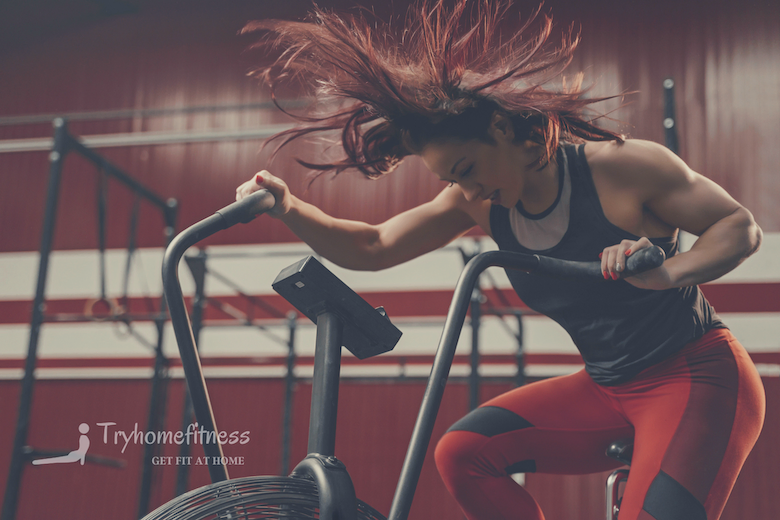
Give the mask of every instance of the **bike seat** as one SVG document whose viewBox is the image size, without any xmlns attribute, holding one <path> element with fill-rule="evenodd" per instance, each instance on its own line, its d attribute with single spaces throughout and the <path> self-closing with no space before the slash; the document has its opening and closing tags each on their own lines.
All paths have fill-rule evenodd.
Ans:
<svg viewBox="0 0 780 520">
<path fill-rule="evenodd" d="M 634 443 L 633 439 L 621 439 L 615 441 L 610 444 L 606 451 L 606 455 L 627 465 L 630 465 L 633 452 Z"/>
</svg>

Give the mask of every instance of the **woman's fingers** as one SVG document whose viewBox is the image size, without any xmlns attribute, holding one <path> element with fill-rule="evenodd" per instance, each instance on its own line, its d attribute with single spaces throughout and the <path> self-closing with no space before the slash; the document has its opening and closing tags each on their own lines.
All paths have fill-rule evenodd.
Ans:
<svg viewBox="0 0 780 520">
<path fill-rule="evenodd" d="M 253 193 L 265 187 L 264 184 L 266 179 L 270 177 L 270 173 L 265 170 L 257 173 L 249 180 L 243 183 L 236 188 L 236 200 L 240 200 Z"/>
<path fill-rule="evenodd" d="M 618 249 L 623 243 L 622 241 L 621 244 L 608 247 L 604 249 L 600 255 L 601 261 L 601 270 L 605 279 L 610 279 L 617 280 L 619 271 L 623 269 L 622 268 L 625 261 L 621 262 L 618 253 Z M 634 244 L 632 243 L 625 246 L 629 248 Z"/>
<path fill-rule="evenodd" d="M 648 238 L 643 237 L 636 241 L 626 239 L 615 245 L 605 248 L 600 255 L 601 261 L 601 269 L 605 279 L 609 279 L 616 280 L 620 277 L 620 273 L 626 269 L 626 262 L 629 256 L 639 250 L 652 246 L 652 244 Z"/>
<path fill-rule="evenodd" d="M 287 184 L 281 179 L 273 175 L 265 169 L 253 175 L 254 176 L 236 188 L 236 200 L 240 200 L 253 193 L 262 189 L 267 189 L 276 198 L 276 203 L 273 209 L 267 213 L 273 216 L 280 216 L 285 214 L 289 209 L 290 203 L 290 193 Z"/>
</svg>

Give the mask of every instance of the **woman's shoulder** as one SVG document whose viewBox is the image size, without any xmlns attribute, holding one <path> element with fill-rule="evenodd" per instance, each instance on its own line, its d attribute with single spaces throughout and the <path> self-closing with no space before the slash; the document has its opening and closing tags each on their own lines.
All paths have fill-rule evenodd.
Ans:
<svg viewBox="0 0 780 520">
<path fill-rule="evenodd" d="M 585 146 L 585 155 L 590 166 L 647 167 L 662 167 L 676 156 L 667 147 L 651 141 L 640 139 L 627 139 L 623 142 L 612 141 L 592 142 L 587 142 Z"/>
<path fill-rule="evenodd" d="M 621 143 L 613 141 L 601 142 L 587 142 L 584 149 L 586 159 L 593 175 L 616 185 L 631 185 L 656 184 L 666 179 L 670 180 L 681 175 L 686 175 L 689 171 L 684 162 L 666 147 L 655 142 L 638 139 L 628 139 Z"/>
</svg>

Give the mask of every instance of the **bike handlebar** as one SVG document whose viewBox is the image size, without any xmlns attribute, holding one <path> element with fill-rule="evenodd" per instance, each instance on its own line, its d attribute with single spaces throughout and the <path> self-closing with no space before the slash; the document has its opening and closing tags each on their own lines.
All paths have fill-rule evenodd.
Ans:
<svg viewBox="0 0 780 520">
<path fill-rule="evenodd" d="M 198 242 L 218 232 L 241 222 L 246 224 L 260 214 L 269 211 L 275 204 L 275 197 L 266 190 L 260 190 L 239 201 L 233 203 L 179 233 L 168 246 L 164 255 L 162 267 L 163 288 L 168 307 L 197 421 L 205 431 L 217 433 L 213 414 L 189 318 L 184 300 L 178 275 L 178 265 L 187 249 Z M 220 442 L 203 444 L 208 463 L 209 472 L 212 482 L 216 482 L 229 479 L 225 464 L 214 464 L 214 460 L 223 461 L 223 454 Z"/>
<path fill-rule="evenodd" d="M 570 261 L 507 251 L 489 251 L 478 255 L 468 262 L 458 280 L 431 371 L 426 389 L 391 507 L 388 520 L 405 520 L 408 516 L 443 394 L 461 331 L 469 306 L 470 297 L 481 273 L 489 267 L 495 266 L 566 278 L 591 277 L 603 278 L 600 261 L 588 262 Z M 665 259 L 665 252 L 657 245 L 635 252 L 628 258 L 623 276 L 632 276 L 661 266 Z"/>
<path fill-rule="evenodd" d="M 254 219 L 255 217 L 272 209 L 276 202 L 274 196 L 267 190 L 263 189 L 249 195 L 240 200 L 235 202 L 216 212 L 224 218 L 227 228 L 238 223 L 247 223 Z"/>
<path fill-rule="evenodd" d="M 489 262 L 479 272 L 490 266 L 497 266 L 511 269 L 522 270 L 562 278 L 594 277 L 599 278 L 603 277 L 600 261 L 589 262 L 565 260 L 543 256 L 503 251 L 490 251 L 477 256 L 486 256 L 481 262 Z M 665 253 L 658 245 L 637 251 L 626 260 L 626 269 L 621 273 L 623 277 L 630 277 L 661 266 L 665 260 Z M 464 268 L 464 274 L 468 267 Z"/>
</svg>

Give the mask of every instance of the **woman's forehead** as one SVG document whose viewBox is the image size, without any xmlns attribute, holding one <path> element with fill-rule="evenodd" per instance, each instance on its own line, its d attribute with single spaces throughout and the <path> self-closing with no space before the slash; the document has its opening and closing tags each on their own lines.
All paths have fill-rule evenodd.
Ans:
<svg viewBox="0 0 780 520">
<path fill-rule="evenodd" d="M 450 141 L 439 141 L 430 143 L 424 147 L 420 155 L 427 168 L 440 177 L 443 178 L 453 175 L 457 165 L 466 159 L 472 153 L 473 143 L 469 141 L 454 140 Z"/>
</svg>

